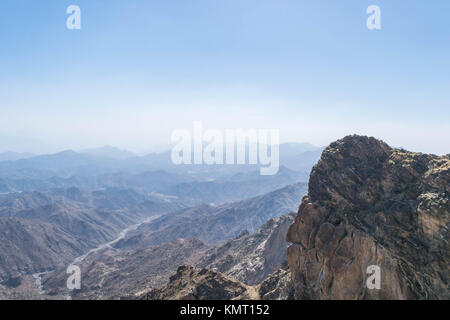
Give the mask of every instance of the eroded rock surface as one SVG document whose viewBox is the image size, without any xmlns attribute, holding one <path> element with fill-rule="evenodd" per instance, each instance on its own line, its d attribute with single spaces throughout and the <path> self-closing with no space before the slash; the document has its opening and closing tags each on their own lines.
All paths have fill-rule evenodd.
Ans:
<svg viewBox="0 0 450 320">
<path fill-rule="evenodd" d="M 198 267 L 210 269 L 218 271 L 232 278 L 242 282 L 248 285 L 256 285 L 261 283 L 266 277 L 279 269 L 286 261 L 286 251 L 287 247 L 286 236 L 288 229 L 294 220 L 295 214 L 291 213 L 267 221 L 260 229 L 253 233 L 245 232 L 233 239 L 226 241 L 222 244 L 208 250 L 196 265 Z"/>
<path fill-rule="evenodd" d="M 287 240 L 292 243 L 287 253 L 295 299 L 450 299 L 448 286 L 449 274 L 450 251 L 448 246 L 450 170 L 450 155 L 441 157 L 395 149 L 376 139 L 359 136 L 349 136 L 330 145 L 323 153 L 321 159 L 311 172 L 308 195 L 303 198 L 297 217 L 288 232 Z M 381 268 L 381 289 L 368 289 L 366 285 L 367 269 L 372 264 Z"/>
<path fill-rule="evenodd" d="M 151 291 L 142 297 L 143 300 L 221 300 L 244 299 L 258 299 L 258 291 L 253 287 L 247 286 L 218 272 L 206 269 L 198 269 L 188 265 L 184 265 L 179 267 L 175 275 L 171 277 L 169 283 L 164 287 Z"/>
</svg>

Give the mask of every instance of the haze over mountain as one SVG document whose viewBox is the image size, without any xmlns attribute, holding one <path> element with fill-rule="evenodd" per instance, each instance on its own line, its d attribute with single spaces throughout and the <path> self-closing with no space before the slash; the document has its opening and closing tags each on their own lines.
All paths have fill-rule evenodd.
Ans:
<svg viewBox="0 0 450 320">
<path fill-rule="evenodd" d="M 134 258 L 133 250 L 145 250 L 157 271 L 160 265 L 172 261 L 174 265 L 199 261 L 202 251 L 212 247 L 207 242 L 217 243 L 237 236 L 245 230 L 255 231 L 269 219 L 295 210 L 305 190 L 305 174 L 281 166 L 277 175 L 261 176 L 256 166 L 238 166 L 231 168 L 216 166 L 191 166 L 184 168 L 174 166 L 171 162 L 169 153 L 157 155 L 162 162 L 152 162 L 155 155 L 137 156 L 129 152 L 111 147 L 103 147 L 79 152 L 68 150 L 54 154 L 33 156 L 16 160 L 0 161 L 0 228 L 2 241 L 0 255 L 0 286 L 2 297 L 33 297 L 62 298 L 58 290 L 56 295 L 42 295 L 34 284 L 33 275 L 43 272 L 55 276 L 60 269 L 63 278 L 68 264 L 90 252 L 87 261 L 103 251 L 103 245 L 115 240 L 110 246 L 117 247 L 112 251 L 125 252 Z M 159 230 L 151 235 L 146 234 L 138 245 L 136 237 L 144 227 L 132 230 L 148 218 L 158 216 L 163 218 L 157 223 Z M 142 283 L 142 290 L 148 290 L 151 284 L 163 285 L 162 279 L 168 280 L 168 273 L 155 272 L 155 279 L 146 284 Z M 210 222 L 211 230 L 189 230 L 188 225 L 194 225 L 205 218 Z M 164 246 L 167 253 L 160 264 L 150 256 L 160 255 L 156 246 Z M 295 144 L 288 147 L 293 153 L 312 147 Z M 194 238 L 204 239 L 200 247 Z M 123 296 L 111 287 L 115 297 Z M 48 290 L 52 289 L 51 281 L 46 280 Z M 184 242 L 177 242 L 180 237 L 189 238 Z M 179 254 L 182 247 L 187 249 L 186 254 Z M 147 272 L 141 268 L 142 280 Z M 182 226 L 186 231 L 174 230 Z M 219 226 L 226 221 L 226 228 Z M 88 296 L 96 296 L 91 291 Z M 137 264 L 130 261 L 130 266 Z"/>
<path fill-rule="evenodd" d="M 366 299 L 449 299 L 449 262 L 448 233 L 450 221 L 449 197 L 450 193 L 450 157 L 416 153 L 390 147 L 382 141 L 362 136 L 348 136 L 331 144 L 324 151 L 319 162 L 312 171 L 307 195 L 303 199 L 297 215 L 287 234 L 287 241 L 291 243 L 287 250 L 288 266 L 275 271 L 259 284 L 250 286 L 215 271 L 197 269 L 190 266 L 181 266 L 165 286 L 142 295 L 143 299 L 243 299 Z M 380 286 L 374 291 L 366 283 L 368 267 L 380 267 Z"/>
<path fill-rule="evenodd" d="M 12 161 L 29 158 L 36 156 L 32 153 L 26 153 L 8 152 L 1 152 L 0 155 L 0 161 Z"/>
<path fill-rule="evenodd" d="M 109 148 L 78 153 L 72 151 L 0 163 L 0 258 L 0 298 L 61 299 L 68 295 L 75 299 L 131 299 L 188 298 L 315 299 L 379 299 L 435 299 L 449 297 L 445 284 L 448 280 L 448 256 L 445 241 L 449 225 L 448 188 L 448 156 L 440 157 L 394 149 L 373 138 L 350 136 L 329 145 L 312 170 L 308 186 L 303 173 L 284 166 L 274 176 L 261 176 L 254 167 L 237 167 L 232 170 L 205 166 L 193 173 L 189 170 L 149 170 L 148 158 L 132 156 Z M 374 260 L 383 268 L 385 288 L 374 295 L 363 286 L 366 265 Z M 304 151 L 311 147 L 287 145 L 283 151 L 293 167 L 307 168 L 318 150 Z M 67 266 L 72 263 L 79 265 L 84 275 L 83 289 L 69 292 L 65 286 Z M 301 204 L 293 224 L 294 213 Z"/>
<path fill-rule="evenodd" d="M 401 299 L 450 299 L 449 201 L 450 135 L 450 0 L 374 1 L 288 1 L 235 0 L 155 1 L 135 0 L 71 1 L 1 0 L 0 39 L 0 299 L 345 299 Z M 69 265 L 81 267 L 81 289 L 68 289 L 68 269 Z M 364 316 L 374 310 L 368 308 L 364 314 L 349 309 L 347 313 Z M 300 306 L 294 316 L 306 317 Z M 155 310 L 148 308 L 150 318 Z"/>
<path fill-rule="evenodd" d="M 109 158 L 119 160 L 125 160 L 136 156 L 135 154 L 126 150 L 122 150 L 111 146 L 103 146 L 105 147 L 87 149 L 81 150 L 80 153 L 100 158 Z"/>
<path fill-rule="evenodd" d="M 90 192 L 85 192 L 76 188 L 54 190 L 51 195 L 35 191 L 0 195 L 0 236 L 1 240 L 0 261 L 0 282 L 11 277 L 51 270 L 68 263 L 73 259 L 92 248 L 115 238 L 120 231 L 149 217 L 178 210 L 184 206 L 181 202 L 169 201 L 148 195 L 141 194 L 133 190 L 119 189 L 107 189 Z"/>
<path fill-rule="evenodd" d="M 233 238 L 245 231 L 254 232 L 268 220 L 296 210 L 300 200 L 305 193 L 307 187 L 305 183 L 297 183 L 260 196 L 236 202 L 223 204 L 219 206 L 203 205 L 186 209 L 163 216 L 147 224 L 144 224 L 117 243 L 116 248 L 140 248 L 172 241 L 177 238 L 191 239 L 198 238 L 210 244 L 215 244 L 227 239 Z"/>
<path fill-rule="evenodd" d="M 119 170 L 138 173 L 144 171 L 164 170 L 183 173 L 190 171 L 196 171 L 217 176 L 221 171 L 222 174 L 236 173 L 248 170 L 254 171 L 260 168 L 256 165 L 230 165 L 226 166 L 220 165 L 173 165 L 171 158 L 171 152 L 149 154 L 144 156 L 136 156 L 131 152 L 107 146 L 101 148 L 89 149 L 78 152 L 71 150 L 67 150 L 52 154 L 48 154 L 22 158 L 17 154 L 12 154 L 12 157 L 19 157 L 20 159 L 9 161 L 0 161 L 0 176 L 10 176 L 14 174 L 27 178 L 25 169 L 42 174 L 39 178 L 44 178 L 53 175 L 61 176 L 82 175 L 97 175 L 101 173 L 111 173 Z M 285 166 L 284 159 L 286 156 L 286 162 L 292 165 L 292 157 L 295 156 L 316 154 L 318 158 L 322 149 L 305 143 L 280 144 L 280 164 Z M 317 159 L 310 158 L 306 158 L 296 162 L 296 166 L 305 169 L 312 167 Z M 290 169 L 298 171 L 298 168 Z"/>
</svg>

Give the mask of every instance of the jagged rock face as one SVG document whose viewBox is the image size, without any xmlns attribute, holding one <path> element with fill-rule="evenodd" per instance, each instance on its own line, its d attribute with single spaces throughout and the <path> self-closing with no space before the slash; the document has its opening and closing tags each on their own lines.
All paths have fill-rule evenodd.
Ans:
<svg viewBox="0 0 450 320">
<path fill-rule="evenodd" d="M 151 291 L 142 297 L 143 300 L 220 300 L 243 299 L 257 299 L 258 295 L 257 290 L 225 276 L 221 273 L 205 269 L 198 269 L 187 265 L 179 267 L 176 274 L 170 278 L 169 282 L 165 287 Z"/>
<path fill-rule="evenodd" d="M 183 265 L 178 268 L 176 274 L 170 277 L 169 283 L 165 286 L 161 288 L 152 290 L 141 296 L 141 300 L 262 300 L 284 300 L 293 298 L 293 287 L 290 281 L 290 272 L 285 265 L 270 275 L 260 284 L 256 286 L 249 286 L 214 270 L 196 268 L 189 265 Z"/>
<path fill-rule="evenodd" d="M 291 280 L 290 272 L 286 265 L 283 266 L 267 277 L 258 287 L 258 293 L 260 298 L 264 300 L 289 300 L 293 299 L 293 286 Z"/>
<path fill-rule="evenodd" d="M 450 171 L 450 157 L 421 154 L 391 148 L 383 142 L 372 138 L 357 136 L 349 136 L 330 145 L 323 153 L 321 159 L 311 172 L 308 195 L 304 197 L 295 221 L 288 231 L 287 241 L 292 243 L 287 253 L 295 299 L 450 299 L 448 290 L 450 253 L 448 245 Z M 381 271 L 381 289 L 368 289 L 365 282 L 369 276 L 366 272 L 369 265 L 378 265 Z"/>
<path fill-rule="evenodd" d="M 242 282 L 248 285 L 256 285 L 260 283 L 270 274 L 278 270 L 280 266 L 286 262 L 286 254 L 287 244 L 285 239 L 289 227 L 293 222 L 295 215 L 293 212 L 267 221 L 260 229 L 253 233 L 245 232 L 236 238 L 227 241 L 207 251 L 204 256 L 196 265 L 197 267 L 206 268 L 218 271 L 232 278 Z"/>
</svg>

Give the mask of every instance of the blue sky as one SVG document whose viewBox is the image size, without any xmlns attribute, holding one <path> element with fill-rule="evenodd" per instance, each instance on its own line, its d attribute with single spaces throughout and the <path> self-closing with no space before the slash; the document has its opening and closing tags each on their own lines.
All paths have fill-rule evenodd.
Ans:
<svg viewBox="0 0 450 320">
<path fill-rule="evenodd" d="M 202 120 L 206 128 L 280 128 L 281 141 L 307 141 L 317 145 L 324 145 L 347 134 L 355 133 L 376 136 L 393 145 L 424 152 L 450 153 L 450 1 L 350 0 L 333 1 L 265 0 L 170 0 L 166 1 L 130 0 L 2 0 L 0 10 L 0 150 L 44 152 L 109 145 L 144 152 L 169 144 L 171 132 L 177 128 L 192 128 L 193 120 Z M 372 32 L 366 28 L 366 8 L 373 3 L 381 7 L 382 30 Z M 66 8 L 72 4 L 80 5 L 82 30 L 66 29 Z"/>
</svg>

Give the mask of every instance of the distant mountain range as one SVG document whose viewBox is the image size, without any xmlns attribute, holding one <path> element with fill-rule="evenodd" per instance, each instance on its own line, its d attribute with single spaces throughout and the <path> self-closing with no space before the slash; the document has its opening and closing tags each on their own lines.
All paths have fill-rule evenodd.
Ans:
<svg viewBox="0 0 450 320">
<path fill-rule="evenodd" d="M 111 146 L 103 146 L 105 147 L 86 149 L 80 151 L 80 153 L 89 155 L 94 157 L 103 158 L 107 158 L 119 160 L 124 160 L 132 158 L 137 156 L 135 154 L 126 150 L 122 150 Z"/>
<path fill-rule="evenodd" d="M 448 299 L 449 259 L 448 249 L 450 162 L 449 156 L 439 157 L 392 148 L 375 138 L 348 136 L 331 144 L 317 157 L 322 150 L 308 144 L 285 144 L 280 146 L 282 164 L 275 176 L 261 176 L 256 166 L 173 166 L 168 158 L 170 153 L 140 157 L 111 147 L 0 161 L 0 299 L 63 299 L 69 296 L 77 299 Z M 68 292 L 66 268 L 71 264 L 79 265 L 82 271 L 82 289 Z M 367 266 L 381 267 L 381 289 L 371 290 L 366 286 Z"/>
<path fill-rule="evenodd" d="M 130 152 L 112 147 L 104 147 L 100 148 L 84 150 L 80 152 L 68 150 L 53 154 L 33 156 L 31 154 L 27 156 L 9 153 L 4 154 L 4 161 L 0 160 L 0 178 L 33 179 L 46 179 L 56 176 L 68 178 L 72 176 L 95 176 L 101 174 L 109 174 L 119 171 L 134 173 L 162 170 L 190 175 L 200 179 L 223 177 L 245 171 L 256 171 L 259 167 L 255 165 L 181 165 L 177 166 L 172 163 L 170 151 L 158 154 L 151 154 L 139 157 Z M 280 165 L 299 172 L 306 178 L 311 168 L 320 156 L 322 149 L 306 144 L 289 143 L 280 145 Z"/>
<path fill-rule="evenodd" d="M 4 153 L 0 153 L 0 161 L 14 161 L 22 159 L 30 158 L 35 157 L 35 155 L 31 153 L 25 153 L 7 152 L 2 152 Z"/>
<path fill-rule="evenodd" d="M 170 160 L 170 153 L 140 157 L 129 152 L 111 147 L 104 147 L 76 152 L 70 150 L 48 155 L 8 154 L 0 164 L 0 297 L 37 297 L 62 298 L 58 294 L 51 296 L 42 295 L 34 284 L 33 274 L 47 272 L 54 277 L 61 270 L 63 278 L 68 264 L 90 252 L 86 259 L 90 261 L 100 254 L 99 261 L 108 262 L 106 256 L 101 255 L 105 243 L 113 253 L 126 254 L 135 257 L 133 252 L 143 251 L 153 263 L 155 279 L 140 287 L 144 291 L 157 284 L 164 284 L 169 274 L 164 265 L 170 262 L 174 272 L 178 263 L 199 263 L 202 254 L 221 242 L 237 237 L 245 231 L 254 232 L 270 219 L 296 210 L 302 195 L 306 193 L 306 174 L 282 166 L 277 174 L 272 176 L 261 176 L 256 166 L 190 166 L 183 168 L 174 166 Z M 309 145 L 294 145 L 285 146 L 288 155 L 313 148 Z M 148 223 L 133 231 L 134 226 L 143 223 L 146 218 L 159 217 L 154 224 Z M 92 286 L 95 281 L 97 268 L 92 268 Z M 47 290 L 55 288 L 46 277 Z M 113 288 L 110 293 L 117 297 L 122 294 Z M 142 276 L 141 281 L 145 280 L 145 270 L 141 268 Z M 137 266 L 135 262 L 129 261 L 130 266 Z M 88 296 L 94 296 L 94 292 L 88 292 Z"/>
<path fill-rule="evenodd" d="M 254 232 L 268 220 L 296 210 L 301 199 L 306 193 L 307 187 L 306 183 L 297 183 L 260 196 L 236 202 L 224 204 L 219 206 L 203 205 L 184 209 L 161 217 L 148 224 L 144 224 L 136 230 L 132 232 L 124 239 L 117 243 L 116 248 L 127 249 L 134 249 L 169 242 L 177 238 L 189 239 L 198 238 L 208 243 L 216 244 L 224 240 L 236 237 L 244 231 Z"/>
<path fill-rule="evenodd" d="M 308 180 L 310 171 L 320 154 L 320 149 L 308 144 L 291 144 L 281 144 L 281 165 L 277 174 L 272 176 L 261 176 L 257 165 L 186 165 L 176 166 L 172 164 L 169 153 L 149 155 L 138 157 L 129 152 L 111 147 L 85 150 L 81 152 L 66 151 L 55 154 L 38 156 L 16 160 L 0 161 L 0 193 L 38 191 L 51 193 L 53 189 L 74 187 L 89 191 L 107 188 L 128 188 L 143 192 L 152 192 L 182 199 L 189 205 L 203 203 L 220 204 L 261 195 L 287 185 Z"/>
</svg>

